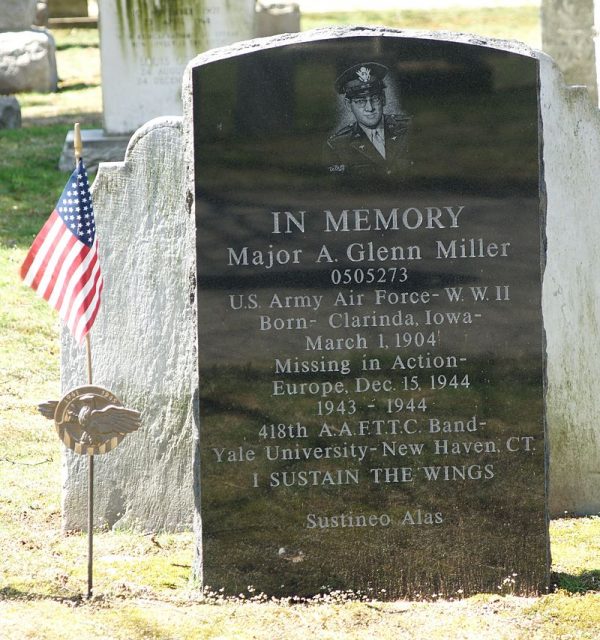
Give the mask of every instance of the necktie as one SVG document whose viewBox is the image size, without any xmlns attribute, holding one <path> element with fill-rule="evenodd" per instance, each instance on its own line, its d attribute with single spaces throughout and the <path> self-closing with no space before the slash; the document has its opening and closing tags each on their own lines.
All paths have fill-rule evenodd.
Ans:
<svg viewBox="0 0 600 640">
<path fill-rule="evenodd" d="M 373 130 L 371 138 L 373 144 L 382 157 L 384 158 L 386 157 L 385 150 L 385 144 L 381 136 L 377 130 Z"/>
</svg>

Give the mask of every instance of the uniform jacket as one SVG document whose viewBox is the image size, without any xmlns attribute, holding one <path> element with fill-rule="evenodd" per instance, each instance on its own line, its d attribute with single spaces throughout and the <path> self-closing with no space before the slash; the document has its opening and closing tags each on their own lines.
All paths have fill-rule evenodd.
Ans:
<svg viewBox="0 0 600 640">
<path fill-rule="evenodd" d="M 408 144 L 408 133 L 410 118 L 404 115 L 389 115 L 384 115 L 386 159 L 382 157 L 358 123 L 358 121 L 339 130 L 327 140 L 325 147 L 325 159 L 329 172 L 350 175 L 389 175 L 405 173 L 409 165 L 407 154 Z"/>
</svg>

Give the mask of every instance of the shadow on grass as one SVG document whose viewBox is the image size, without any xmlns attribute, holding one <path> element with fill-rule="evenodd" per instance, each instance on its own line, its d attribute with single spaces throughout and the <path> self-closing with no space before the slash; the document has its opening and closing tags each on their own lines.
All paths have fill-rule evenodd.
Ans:
<svg viewBox="0 0 600 640">
<path fill-rule="evenodd" d="M 82 82 L 70 84 L 66 82 L 61 82 L 57 93 L 63 93 L 67 91 L 76 91 L 95 88 L 99 86 L 99 82 L 87 83 Z"/>
<path fill-rule="evenodd" d="M 72 127 L 74 122 L 78 122 L 83 126 L 87 126 L 97 128 L 101 128 L 102 116 L 102 112 L 92 112 L 84 114 L 80 112 L 74 112 L 70 113 L 65 113 L 56 116 L 32 117 L 26 117 L 22 119 L 22 125 L 24 128 L 51 125 L 68 125 Z"/>
<path fill-rule="evenodd" d="M 551 577 L 552 583 L 558 589 L 563 589 L 570 593 L 585 593 L 591 591 L 600 591 L 600 570 L 591 570 L 589 571 L 584 571 L 578 574 L 573 574 L 558 572 L 553 572 Z"/>
<path fill-rule="evenodd" d="M 98 49 L 100 44 L 96 43 L 82 42 L 78 42 L 76 43 L 72 43 L 56 44 L 56 51 L 66 51 L 72 49 Z"/>
<path fill-rule="evenodd" d="M 26 601 L 37 600 L 47 600 L 60 603 L 65 602 L 77 603 L 86 600 L 82 594 L 67 596 L 54 595 L 37 593 L 29 591 L 23 591 L 8 585 L 7 587 L 0 588 L 0 600 Z"/>
</svg>

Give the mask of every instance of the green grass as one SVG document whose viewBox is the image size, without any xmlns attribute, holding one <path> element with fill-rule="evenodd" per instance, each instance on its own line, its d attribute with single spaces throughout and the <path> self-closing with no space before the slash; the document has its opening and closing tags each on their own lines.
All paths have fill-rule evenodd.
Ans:
<svg viewBox="0 0 600 640">
<path fill-rule="evenodd" d="M 50 126 L 36 126 L 19 130 L 6 131 L 2 133 L 2 157 L 0 161 L 0 242 L 3 246 L 27 248 L 51 212 L 64 186 L 66 175 L 57 171 L 57 162 L 69 127 L 65 125 L 52 125 Z"/>
<path fill-rule="evenodd" d="M 192 533 L 147 535 L 136 532 L 96 531 L 95 540 L 95 596 L 90 602 L 81 599 L 86 587 L 86 536 L 79 534 L 64 535 L 60 530 L 61 445 L 51 424 L 35 412 L 37 401 L 59 397 L 58 322 L 55 313 L 20 282 L 17 271 L 33 238 L 50 213 L 66 179 L 55 167 L 65 135 L 76 119 L 86 126 L 101 126 L 101 102 L 96 30 L 57 31 L 60 92 L 50 95 L 37 94 L 19 95 L 25 123 L 21 131 L 0 131 L 0 455 L 0 637 L 9 640 L 109 639 L 136 640 L 155 638 L 185 640 L 209 638 L 329 638 L 339 640 L 377 637 L 382 639 L 463 638 L 503 640 L 572 638 L 597 639 L 600 626 L 600 517 L 558 519 L 551 523 L 551 541 L 556 592 L 539 598 L 519 598 L 490 593 L 459 601 L 372 603 L 349 602 L 341 595 L 307 605 L 295 605 L 286 601 L 263 603 L 247 590 L 242 598 L 226 601 L 217 594 L 205 597 L 188 583 L 194 541 Z M 443 28 L 525 40 L 533 44 L 540 30 L 532 8 L 498 11 L 407 12 L 388 14 L 307 15 L 303 19 L 303 28 L 331 24 L 387 24 L 404 28 Z"/>
<path fill-rule="evenodd" d="M 59 81 L 58 93 L 50 94 L 30 93 L 18 95 L 24 118 L 24 127 L 33 126 L 40 123 L 44 125 L 60 123 L 72 127 L 75 120 L 79 121 L 82 125 L 101 126 L 101 107 L 100 62 L 98 44 L 98 31 L 94 29 L 57 29 L 52 31 L 57 44 L 56 56 Z"/>
</svg>

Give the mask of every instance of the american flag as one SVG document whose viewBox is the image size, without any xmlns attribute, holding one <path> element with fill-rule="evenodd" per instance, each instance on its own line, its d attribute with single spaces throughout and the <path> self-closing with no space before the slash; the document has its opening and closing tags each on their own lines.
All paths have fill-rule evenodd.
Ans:
<svg viewBox="0 0 600 640">
<path fill-rule="evenodd" d="M 53 212 L 35 239 L 21 268 L 21 278 L 56 310 L 75 338 L 81 342 L 92 326 L 98 312 L 103 283 L 98 256 L 98 247 L 92 203 L 87 175 L 83 162 L 79 160 L 77 167 L 71 176 Z"/>
</svg>

